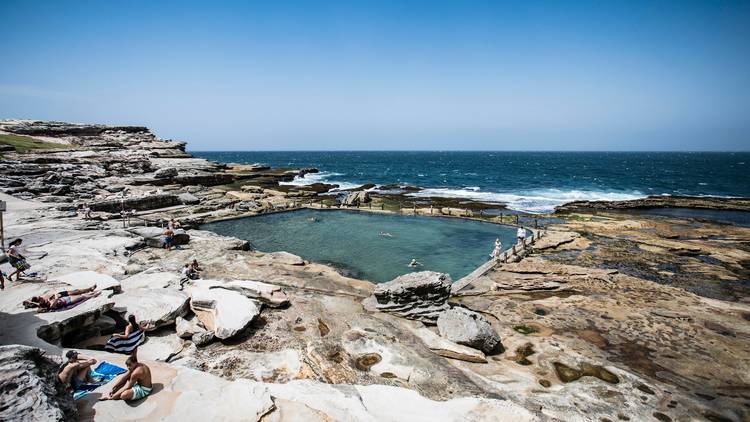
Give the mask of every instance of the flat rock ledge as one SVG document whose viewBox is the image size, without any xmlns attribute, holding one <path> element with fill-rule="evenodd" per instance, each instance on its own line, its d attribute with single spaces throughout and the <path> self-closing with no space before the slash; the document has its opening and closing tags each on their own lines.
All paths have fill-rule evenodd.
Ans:
<svg viewBox="0 0 750 422">
<path fill-rule="evenodd" d="M 76 420 L 78 416 L 76 406 L 70 393 L 57 377 L 59 363 L 49 358 L 42 349 L 18 345 L 0 346 L 0 406 L 0 420 L 10 422 L 19 421 L 65 421 Z"/>
<path fill-rule="evenodd" d="M 373 295 L 363 304 L 369 309 L 374 309 L 412 320 L 416 320 L 435 325 L 440 313 L 449 309 L 447 302 L 450 296 L 452 281 L 449 275 L 430 271 L 424 271 L 402 275 L 389 282 L 380 284 L 375 288 Z"/>
</svg>

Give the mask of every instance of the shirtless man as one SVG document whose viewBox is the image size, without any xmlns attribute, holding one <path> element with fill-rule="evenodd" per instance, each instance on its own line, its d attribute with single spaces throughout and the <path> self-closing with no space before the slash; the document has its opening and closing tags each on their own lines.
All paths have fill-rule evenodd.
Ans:
<svg viewBox="0 0 750 422">
<path fill-rule="evenodd" d="M 75 389 L 82 384 L 86 382 L 92 382 L 93 380 L 91 376 L 91 367 L 97 362 L 96 359 L 88 359 L 82 356 L 76 350 L 71 350 L 66 353 L 67 362 L 58 376 L 61 381 L 66 385 L 70 385 Z"/>
<path fill-rule="evenodd" d="M 138 362 L 135 355 L 131 355 L 126 361 L 128 371 L 117 378 L 111 391 L 107 394 L 103 396 L 100 400 L 139 400 L 149 395 L 152 390 L 152 382 L 150 369 L 144 364 Z"/>
</svg>

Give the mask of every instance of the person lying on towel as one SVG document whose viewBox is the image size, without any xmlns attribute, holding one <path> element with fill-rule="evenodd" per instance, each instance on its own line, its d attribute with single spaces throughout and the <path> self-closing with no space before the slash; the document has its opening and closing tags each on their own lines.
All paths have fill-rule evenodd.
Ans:
<svg viewBox="0 0 750 422">
<path fill-rule="evenodd" d="M 79 303 L 98 296 L 101 292 L 95 291 L 96 285 L 86 289 L 65 290 L 55 293 L 32 297 L 32 298 L 23 302 L 23 306 L 27 309 L 32 308 L 37 308 L 37 312 L 41 313 L 58 310 L 70 307 Z"/>
</svg>

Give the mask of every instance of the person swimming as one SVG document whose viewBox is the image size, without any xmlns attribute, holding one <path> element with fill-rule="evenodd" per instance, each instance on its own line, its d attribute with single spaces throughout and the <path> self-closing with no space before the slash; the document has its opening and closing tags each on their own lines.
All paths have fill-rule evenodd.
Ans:
<svg viewBox="0 0 750 422">
<path fill-rule="evenodd" d="M 380 231 L 379 235 L 385 237 L 393 237 L 393 235 L 391 233 L 387 232 Z"/>
<path fill-rule="evenodd" d="M 414 258 L 413 258 L 409 264 L 407 265 L 410 267 L 417 267 L 424 266 Z"/>
</svg>

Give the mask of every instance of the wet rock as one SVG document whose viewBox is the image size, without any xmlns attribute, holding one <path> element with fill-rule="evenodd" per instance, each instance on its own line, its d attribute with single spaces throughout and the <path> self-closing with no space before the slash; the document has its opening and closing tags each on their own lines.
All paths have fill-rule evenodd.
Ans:
<svg viewBox="0 0 750 422">
<path fill-rule="evenodd" d="M 382 357 L 377 353 L 368 353 L 357 356 L 354 360 L 355 366 L 359 369 L 363 371 L 369 371 L 370 367 L 382 361 Z"/>
<path fill-rule="evenodd" d="M 536 353 L 533 347 L 533 343 L 525 343 L 525 344 L 516 348 L 516 355 L 514 359 L 518 364 L 522 365 L 527 366 L 533 363 L 526 358 Z"/>
<path fill-rule="evenodd" d="M 554 362 L 553 365 L 560 380 L 565 383 L 573 382 L 584 376 L 593 376 L 611 384 L 619 384 L 619 377 L 601 366 L 592 365 L 587 363 L 582 364 L 581 369 L 573 368 L 560 362 Z"/>
<path fill-rule="evenodd" d="M 409 319 L 417 320 L 427 323 L 434 324 L 437 320 L 440 313 L 449 309 L 447 302 L 449 297 L 452 281 L 449 275 L 430 271 L 424 271 L 402 275 L 391 281 L 377 285 L 369 302 L 375 309 Z"/>
<path fill-rule="evenodd" d="M 486 319 L 482 315 L 464 308 L 458 307 L 442 312 L 437 319 L 437 325 L 440 335 L 456 343 L 474 348 L 490 355 L 500 353 L 504 350 L 499 336 L 494 330 Z"/>
<path fill-rule="evenodd" d="M 76 406 L 69 391 L 58 379 L 59 363 L 46 356 L 41 349 L 18 345 L 0 346 L 0 420 L 7 421 L 63 421 L 76 420 L 78 416 Z"/>
</svg>

